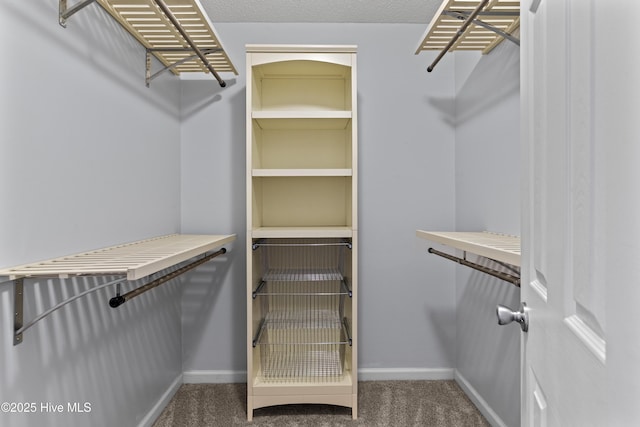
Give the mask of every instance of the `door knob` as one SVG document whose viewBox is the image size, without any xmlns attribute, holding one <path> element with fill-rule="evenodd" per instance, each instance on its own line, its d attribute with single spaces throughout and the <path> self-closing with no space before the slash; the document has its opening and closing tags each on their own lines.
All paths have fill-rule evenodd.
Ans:
<svg viewBox="0 0 640 427">
<path fill-rule="evenodd" d="M 498 320 L 498 325 L 505 325 L 510 323 L 514 321 L 519 323 L 521 328 L 523 332 L 528 332 L 528 325 L 529 321 L 527 312 L 526 303 L 522 302 L 520 306 L 520 311 L 514 311 L 510 308 L 506 306 L 499 304 L 497 306 L 496 312 Z"/>
</svg>

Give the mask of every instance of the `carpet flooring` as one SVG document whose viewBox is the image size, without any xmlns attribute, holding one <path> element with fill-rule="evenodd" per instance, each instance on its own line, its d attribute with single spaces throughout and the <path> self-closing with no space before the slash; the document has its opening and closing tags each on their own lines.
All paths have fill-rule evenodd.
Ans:
<svg viewBox="0 0 640 427">
<path fill-rule="evenodd" d="M 321 427 L 363 426 L 370 427 L 463 427 L 490 426 L 486 420 L 454 381 L 367 381 L 359 383 L 358 420 L 351 420 L 351 409 L 329 405 L 286 405 L 255 409 L 252 423 L 246 420 L 246 384 L 183 384 L 155 423 L 153 427 L 213 427 L 221 426 L 294 427 L 316 426 Z"/>
</svg>

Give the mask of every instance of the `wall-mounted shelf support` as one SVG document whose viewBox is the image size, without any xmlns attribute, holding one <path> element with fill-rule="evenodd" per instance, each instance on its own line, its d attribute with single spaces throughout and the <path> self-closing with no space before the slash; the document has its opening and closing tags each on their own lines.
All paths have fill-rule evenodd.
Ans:
<svg viewBox="0 0 640 427">
<path fill-rule="evenodd" d="M 23 288 L 24 282 L 22 278 L 14 280 L 14 346 L 22 342 L 23 314 Z"/>
<path fill-rule="evenodd" d="M 80 2 L 76 4 L 70 8 L 67 7 L 67 0 L 59 0 L 59 23 L 62 27 L 66 28 L 66 20 L 77 12 L 81 10 L 85 7 L 95 2 L 97 0 L 85 0 Z"/>
<path fill-rule="evenodd" d="M 14 324 L 14 345 L 20 344 L 22 341 L 22 337 L 24 332 L 54 312 L 72 302 L 80 298 L 104 288 L 115 284 L 118 285 L 126 281 L 126 278 L 120 278 L 87 290 L 65 300 L 42 313 L 36 317 L 27 324 L 23 326 L 23 278 L 14 280 L 14 293 L 15 297 L 14 302 L 15 313 Z"/>
<path fill-rule="evenodd" d="M 150 86 L 150 82 L 166 71 L 171 71 L 175 68 L 185 63 L 193 60 L 197 58 L 197 54 L 193 54 L 164 67 L 160 70 L 153 74 L 151 74 L 152 70 L 152 57 L 154 52 L 191 52 L 193 49 L 185 48 L 166 48 L 164 49 L 160 48 L 152 49 L 146 49 L 146 66 L 145 83 L 148 88 Z M 208 49 L 201 51 L 205 56 L 222 51 L 222 49 Z"/>
</svg>

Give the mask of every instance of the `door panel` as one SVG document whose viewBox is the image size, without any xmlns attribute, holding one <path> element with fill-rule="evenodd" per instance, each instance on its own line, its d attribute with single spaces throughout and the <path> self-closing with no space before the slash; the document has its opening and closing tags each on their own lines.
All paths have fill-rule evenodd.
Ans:
<svg viewBox="0 0 640 427">
<path fill-rule="evenodd" d="M 604 281 L 602 275 L 602 255 L 597 244 L 602 235 L 602 220 L 599 207 L 602 177 L 592 125 L 593 106 L 592 35 L 593 22 L 590 2 L 582 0 L 530 0 L 521 3 L 523 141 L 524 145 L 522 248 L 522 298 L 529 307 L 529 332 L 523 336 L 523 370 L 522 423 L 526 426 L 577 426 L 606 425 L 606 410 L 603 386 L 605 382 Z"/>
</svg>

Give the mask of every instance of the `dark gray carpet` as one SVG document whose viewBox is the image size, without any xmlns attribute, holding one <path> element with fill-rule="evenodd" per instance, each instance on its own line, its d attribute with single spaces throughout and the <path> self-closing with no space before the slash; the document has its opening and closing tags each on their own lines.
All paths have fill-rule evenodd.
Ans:
<svg viewBox="0 0 640 427">
<path fill-rule="evenodd" d="M 325 405 L 287 405 L 256 409 L 251 424 L 246 419 L 246 384 L 184 384 L 179 390 L 155 423 L 154 427 L 252 426 L 269 427 L 298 427 L 309 426 L 338 427 L 342 426 L 393 427 L 415 426 L 454 427 L 489 426 L 486 420 L 454 381 L 367 381 L 359 383 L 359 407 L 357 420 L 352 420 L 350 408 Z"/>
</svg>

